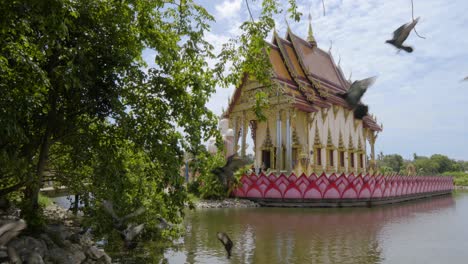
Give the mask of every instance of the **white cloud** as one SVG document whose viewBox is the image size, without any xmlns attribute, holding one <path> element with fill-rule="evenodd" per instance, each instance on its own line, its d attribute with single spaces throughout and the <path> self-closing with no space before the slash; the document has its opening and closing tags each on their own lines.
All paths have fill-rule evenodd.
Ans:
<svg viewBox="0 0 468 264">
<path fill-rule="evenodd" d="M 232 17 L 237 15 L 240 10 L 241 6 L 242 0 L 225 0 L 225 1 L 220 4 L 221 5 L 216 5 L 215 8 L 217 12 L 217 18 L 222 19 Z"/>
</svg>

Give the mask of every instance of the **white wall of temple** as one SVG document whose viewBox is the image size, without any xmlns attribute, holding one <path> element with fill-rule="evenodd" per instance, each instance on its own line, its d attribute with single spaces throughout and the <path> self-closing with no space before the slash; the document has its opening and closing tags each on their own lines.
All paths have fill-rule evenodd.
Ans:
<svg viewBox="0 0 468 264">
<path fill-rule="evenodd" d="M 299 146 L 296 151 L 292 150 L 292 160 L 293 170 L 297 175 L 305 171 L 308 175 L 313 171 L 317 173 L 325 172 L 352 172 L 356 173 L 365 172 L 366 164 L 366 141 L 362 120 L 355 120 L 352 111 L 348 111 L 338 105 L 312 113 L 308 113 L 292 108 L 287 108 L 289 104 L 284 98 L 266 110 L 267 122 L 257 122 L 254 153 L 256 165 L 261 166 L 263 161 L 262 154 L 263 147 L 266 137 L 267 123 L 269 128 L 271 142 L 274 147 L 281 145 L 281 170 L 286 170 L 286 164 L 287 121 L 287 114 L 289 110 L 291 144 L 294 130 L 298 138 Z M 249 121 L 256 119 L 251 107 L 250 94 L 242 95 L 238 104 L 232 109 L 229 127 L 235 129 L 234 120 L 237 119 L 237 132 L 243 126 L 241 121 L 244 117 L 246 129 L 250 130 Z M 321 146 L 321 166 L 316 165 L 316 155 L 314 147 L 314 142 L 317 130 Z M 277 110 L 281 108 L 281 144 L 277 143 Z M 333 166 L 330 166 L 329 149 L 327 149 L 329 132 L 333 148 Z M 273 154 L 270 159 L 271 171 L 277 171 L 274 149 L 269 149 Z M 340 133 L 342 138 L 342 147 L 344 147 L 344 167 L 340 165 Z M 307 168 L 302 168 L 301 158 L 308 157 L 308 164 Z M 350 156 L 350 147 L 354 156 L 354 163 L 352 167 L 349 166 Z M 239 155 L 242 144 L 242 133 L 236 141 L 239 148 Z M 249 82 L 247 91 L 256 87 Z M 359 163 L 361 153 L 363 162 L 362 168 Z M 359 144 L 361 148 L 359 155 L 357 152 Z M 249 143 L 249 148 L 253 148 L 253 144 Z"/>
</svg>

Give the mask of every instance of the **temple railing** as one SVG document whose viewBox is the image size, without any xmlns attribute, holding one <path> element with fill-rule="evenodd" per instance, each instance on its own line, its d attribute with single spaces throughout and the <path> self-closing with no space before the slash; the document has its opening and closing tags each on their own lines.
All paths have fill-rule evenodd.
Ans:
<svg viewBox="0 0 468 264">
<path fill-rule="evenodd" d="M 328 176 L 324 173 L 320 176 L 313 174 L 307 177 L 304 173 L 299 177 L 293 174 L 288 177 L 283 174 L 279 176 L 272 174 L 268 176 L 263 174 L 257 175 L 253 174 L 249 175 L 243 175 L 240 180 L 237 188 L 234 189 L 233 196 L 241 198 L 280 199 L 364 199 L 399 197 L 428 193 L 449 192 L 453 190 L 454 186 L 452 177 L 444 176 L 404 176 L 362 175 L 355 176 L 352 173 L 348 175 L 343 174 L 339 176 L 333 174 Z"/>
</svg>

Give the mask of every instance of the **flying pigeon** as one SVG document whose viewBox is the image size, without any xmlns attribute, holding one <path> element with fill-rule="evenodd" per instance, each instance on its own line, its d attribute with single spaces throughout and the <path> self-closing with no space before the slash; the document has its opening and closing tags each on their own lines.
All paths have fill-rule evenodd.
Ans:
<svg viewBox="0 0 468 264">
<path fill-rule="evenodd" d="M 171 224 L 168 222 L 162 217 L 160 216 L 158 216 L 156 217 L 159 222 L 158 227 L 162 230 L 168 229 L 172 229 L 172 224 Z"/>
<path fill-rule="evenodd" d="M 466 77 L 461 81 L 468 81 L 468 76 Z"/>
<path fill-rule="evenodd" d="M 0 247 L 6 246 L 10 240 L 17 236 L 21 231 L 27 227 L 26 223 L 23 219 L 18 221 L 9 221 L 5 223 L 1 223 L 0 230 Z"/>
<path fill-rule="evenodd" d="M 127 249 L 134 249 L 137 245 L 137 241 L 136 243 L 135 239 L 142 231 L 144 227 L 144 224 L 142 224 L 135 226 L 133 224 L 129 224 L 125 230 L 118 232 L 120 233 L 123 240 L 124 240 L 124 244 Z"/>
<path fill-rule="evenodd" d="M 231 182 L 234 174 L 238 169 L 248 164 L 248 161 L 245 159 L 237 157 L 237 154 L 232 154 L 234 155 L 229 156 L 225 165 L 226 166 L 214 168 L 211 172 L 216 175 L 217 175 L 219 180 L 226 186 Z"/>
<path fill-rule="evenodd" d="M 339 95 L 347 102 L 350 107 L 354 112 L 355 118 L 362 119 L 368 112 L 368 106 L 362 104 L 360 101 L 366 90 L 376 81 L 376 76 L 368 78 L 362 80 L 354 81 L 346 93 Z"/>
<path fill-rule="evenodd" d="M 411 22 L 403 25 L 398 28 L 398 29 L 394 31 L 393 39 L 385 41 L 388 43 L 394 46 L 398 49 L 400 50 L 402 49 L 409 53 L 413 52 L 413 48 L 410 46 L 403 46 L 403 42 L 407 39 L 410 33 L 416 25 L 419 19 L 419 17 L 417 18 Z"/>
<path fill-rule="evenodd" d="M 124 244 L 127 249 L 131 249 L 135 248 L 137 244 L 134 240 L 137 236 L 144 228 L 144 224 L 142 224 L 135 226 L 132 224 L 125 225 L 125 222 L 129 219 L 137 216 L 141 214 L 145 211 L 145 207 L 140 207 L 134 212 L 122 217 L 118 217 L 114 211 L 112 202 L 104 200 L 103 202 L 103 206 L 106 212 L 107 212 L 112 216 L 113 220 L 114 228 L 119 232 L 121 236 L 124 241 Z"/>
<path fill-rule="evenodd" d="M 231 251 L 233 244 L 233 243 L 227 234 L 223 232 L 218 232 L 217 235 L 218 240 L 222 243 L 226 250 L 228 255 L 227 257 L 230 258 L 231 256 Z"/>
<path fill-rule="evenodd" d="M 122 230 L 126 228 L 125 223 L 128 219 L 135 217 L 145 212 L 145 208 L 143 207 L 138 208 L 136 211 L 127 215 L 122 217 L 118 217 L 114 211 L 112 202 L 105 200 L 102 202 L 104 209 L 112 216 L 114 223 L 114 227 L 118 230 Z"/>
</svg>

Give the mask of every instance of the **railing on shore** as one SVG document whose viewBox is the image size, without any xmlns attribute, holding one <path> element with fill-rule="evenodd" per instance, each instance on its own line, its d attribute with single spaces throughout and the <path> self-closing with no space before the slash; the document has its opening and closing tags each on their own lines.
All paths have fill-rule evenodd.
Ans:
<svg viewBox="0 0 468 264">
<path fill-rule="evenodd" d="M 425 194 L 449 193 L 454 189 L 453 178 L 446 176 L 398 176 L 368 175 L 360 175 L 356 176 L 352 173 L 348 175 L 342 174 L 339 176 L 332 174 L 328 176 L 324 173 L 319 176 L 313 173 L 309 176 L 303 174 L 299 177 L 292 173 L 289 177 L 283 174 L 279 176 L 272 174 L 268 176 L 263 174 L 257 175 L 253 174 L 249 175 L 243 175 L 240 180 L 238 187 L 232 192 L 235 197 L 244 198 L 279 200 L 322 200 L 326 199 L 345 200 L 349 199 L 360 200 L 367 200 L 406 197 L 425 197 Z"/>
</svg>

